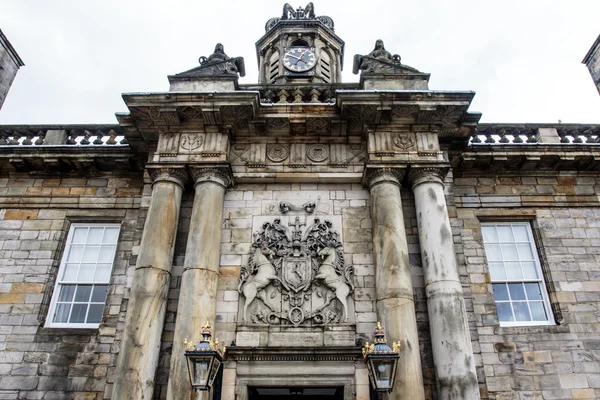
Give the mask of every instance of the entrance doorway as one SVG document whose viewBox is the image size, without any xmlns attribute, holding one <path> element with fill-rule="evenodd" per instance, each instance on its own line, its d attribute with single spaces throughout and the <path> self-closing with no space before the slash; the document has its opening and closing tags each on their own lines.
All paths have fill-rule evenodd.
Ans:
<svg viewBox="0 0 600 400">
<path fill-rule="evenodd" d="M 343 396 L 344 392 L 343 387 L 275 387 L 248 387 L 248 400 L 259 400 L 270 399 L 272 400 L 283 397 L 288 398 L 295 398 L 299 400 L 343 400 Z"/>
</svg>

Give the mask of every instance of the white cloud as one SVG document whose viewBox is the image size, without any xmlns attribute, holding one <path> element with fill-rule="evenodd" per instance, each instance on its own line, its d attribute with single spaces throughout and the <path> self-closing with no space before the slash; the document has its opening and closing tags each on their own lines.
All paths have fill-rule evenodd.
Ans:
<svg viewBox="0 0 600 400">
<path fill-rule="evenodd" d="M 431 88 L 437 90 L 473 90 L 478 92 L 470 110 L 483 112 L 483 122 L 562 122 L 600 123 L 600 98 L 586 69 L 580 62 L 600 31 L 597 21 L 600 5 L 597 0 L 560 1 L 552 0 L 476 0 L 423 0 L 416 2 L 323 0 L 314 2 L 317 15 L 328 15 L 334 19 L 337 33 L 346 43 L 344 82 L 358 81 L 351 73 L 352 55 L 369 53 L 377 37 L 384 40 L 389 51 L 400 54 L 404 63 L 431 74 Z M 216 42 L 222 42 L 228 55 L 245 57 L 248 74 L 240 83 L 256 83 L 257 69 L 254 43 L 264 34 L 264 24 L 269 18 L 280 15 L 284 2 L 268 0 L 218 2 L 178 0 L 173 1 L 61 0 L 3 0 L 0 26 L 26 64 L 19 72 L 0 114 L 0 123 L 90 123 L 115 122 L 114 113 L 127 110 L 120 96 L 123 92 L 167 91 L 167 75 L 196 67 L 198 56 L 211 54 Z"/>
</svg>

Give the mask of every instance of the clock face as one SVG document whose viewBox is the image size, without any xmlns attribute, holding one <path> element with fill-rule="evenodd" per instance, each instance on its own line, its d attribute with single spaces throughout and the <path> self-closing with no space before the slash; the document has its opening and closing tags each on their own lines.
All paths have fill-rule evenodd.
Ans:
<svg viewBox="0 0 600 400">
<path fill-rule="evenodd" d="M 283 62 L 285 68 L 293 72 L 305 72 L 311 69 L 315 66 L 316 62 L 316 57 L 314 52 L 310 48 L 302 47 L 293 47 L 288 50 L 284 53 Z"/>
</svg>

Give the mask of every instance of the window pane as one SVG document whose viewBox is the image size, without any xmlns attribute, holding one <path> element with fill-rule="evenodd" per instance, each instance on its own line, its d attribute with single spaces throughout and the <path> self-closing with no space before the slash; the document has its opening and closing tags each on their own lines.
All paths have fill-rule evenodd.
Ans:
<svg viewBox="0 0 600 400">
<path fill-rule="evenodd" d="M 60 285 L 60 292 L 58 300 L 60 302 L 71 302 L 77 285 Z"/>
<path fill-rule="evenodd" d="M 102 243 L 102 240 L 104 228 L 90 228 L 90 229 L 87 240 L 87 244 L 98 244 Z"/>
<path fill-rule="evenodd" d="M 531 321 L 531 318 L 529 312 L 528 305 L 527 307 L 527 302 L 514 302 L 513 305 L 513 309 L 515 316 L 516 321 Z"/>
<path fill-rule="evenodd" d="M 77 285 L 77 290 L 76 292 L 74 301 L 77 302 L 88 302 L 90 298 L 92 287 L 91 285 Z"/>
<path fill-rule="evenodd" d="M 72 243 L 81 244 L 85 243 L 87 235 L 88 228 L 86 227 L 75 227 L 74 230 L 72 241 Z"/>
<path fill-rule="evenodd" d="M 498 241 L 498 236 L 496 232 L 496 230 L 494 226 L 482 226 L 482 230 L 483 238 L 485 243 L 497 243 Z"/>
<path fill-rule="evenodd" d="M 64 281 L 76 281 L 77 279 L 79 264 L 66 264 L 64 270 L 63 275 L 61 280 Z"/>
<path fill-rule="evenodd" d="M 499 225 L 501 226 L 497 226 L 498 235 L 499 237 L 499 241 L 505 243 L 509 242 L 513 242 L 514 240 L 511 227 L 507 225 Z"/>
<path fill-rule="evenodd" d="M 520 242 L 529 242 L 529 237 L 527 233 L 527 226 L 525 225 L 513 225 L 513 231 L 515 239 L 515 241 Z"/>
<path fill-rule="evenodd" d="M 82 261 L 83 262 L 92 263 L 96 263 L 98 259 L 98 255 L 100 250 L 100 246 L 86 246 L 83 254 Z"/>
<path fill-rule="evenodd" d="M 90 282 L 93 280 L 95 271 L 95 264 L 81 264 L 79 272 L 78 279 L 76 279 L 80 282 Z"/>
<path fill-rule="evenodd" d="M 503 284 L 493 284 L 493 289 L 494 299 L 497 301 L 505 300 L 509 300 L 508 290 L 506 284 L 502 283 Z"/>
<path fill-rule="evenodd" d="M 532 314 L 533 320 L 536 321 L 547 321 L 548 319 L 545 308 L 543 302 L 530 302 L 530 306 Z"/>
<path fill-rule="evenodd" d="M 486 251 L 486 255 L 488 259 L 488 261 L 499 261 L 503 260 L 501 251 L 500 250 L 500 245 L 486 245 L 485 247 Z"/>
<path fill-rule="evenodd" d="M 509 302 L 504 302 L 506 303 L 496 303 L 499 321 L 504 322 L 510 321 L 514 321 L 510 304 Z"/>
<path fill-rule="evenodd" d="M 522 283 L 516 283 L 514 284 L 508 284 L 510 293 L 511 300 L 526 300 L 524 288 Z"/>
<path fill-rule="evenodd" d="M 528 244 L 518 244 L 517 246 L 518 250 L 519 258 L 522 261 L 530 261 L 534 259 L 533 254 L 531 250 L 531 246 Z"/>
<path fill-rule="evenodd" d="M 81 259 L 83 252 L 84 247 L 81 245 L 72 245 L 69 250 L 69 253 L 67 258 L 67 262 L 77 263 L 81 261 Z"/>
<path fill-rule="evenodd" d="M 528 300 L 542 300 L 542 295 L 540 287 L 540 284 L 536 283 L 525 283 L 525 288 L 527 295 Z"/>
<path fill-rule="evenodd" d="M 73 308 L 69 321 L 71 323 L 84 323 L 88 305 L 86 304 L 73 304 Z"/>
<path fill-rule="evenodd" d="M 505 263 L 504 263 L 506 271 L 507 279 L 512 280 L 518 280 L 522 279 L 521 263 L 517 262 L 507 262 Z"/>
<path fill-rule="evenodd" d="M 491 262 L 489 263 L 490 275 L 492 280 L 505 280 L 506 278 L 506 273 L 504 267 L 504 263 L 500 262 Z"/>
<path fill-rule="evenodd" d="M 106 228 L 104 233 L 103 242 L 103 243 L 108 244 L 116 244 L 118 239 L 119 230 L 120 229 L 115 227 L 113 228 Z"/>
<path fill-rule="evenodd" d="M 102 318 L 103 308 L 104 310 L 104 304 L 90 304 L 89 309 L 88 317 L 86 322 L 89 323 L 100 323 Z"/>
<path fill-rule="evenodd" d="M 501 246 L 502 250 L 503 258 L 506 261 L 518 261 L 518 255 L 515 244 L 502 244 Z"/>
<path fill-rule="evenodd" d="M 537 266 L 536 266 L 535 262 L 524 262 L 522 263 L 521 263 L 523 271 L 524 278 L 527 279 L 539 279 Z"/>
<path fill-rule="evenodd" d="M 99 256 L 97 262 L 102 263 L 112 263 L 114 256 L 115 246 L 103 246 L 100 250 Z"/>
<path fill-rule="evenodd" d="M 112 264 L 98 264 L 96 268 L 95 274 L 94 277 L 94 282 L 108 283 L 110 279 L 110 275 Z"/>
<path fill-rule="evenodd" d="M 94 285 L 93 292 L 92 290 L 91 302 L 99 302 L 104 303 L 106 299 L 107 292 L 108 286 L 106 285 Z"/>
<path fill-rule="evenodd" d="M 71 304 L 57 304 L 56 310 L 54 316 L 53 322 L 58 323 L 66 323 L 68 319 L 69 313 L 71 306 Z"/>
</svg>

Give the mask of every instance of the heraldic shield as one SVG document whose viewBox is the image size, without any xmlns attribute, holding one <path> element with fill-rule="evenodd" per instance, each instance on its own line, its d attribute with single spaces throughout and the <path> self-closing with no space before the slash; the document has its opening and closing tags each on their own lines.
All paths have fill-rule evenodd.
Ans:
<svg viewBox="0 0 600 400">
<path fill-rule="evenodd" d="M 321 325 L 346 323 L 353 318 L 354 311 L 352 302 L 347 299 L 354 291 L 352 266 L 345 265 L 341 237 L 333 227 L 332 220 L 306 216 L 286 217 L 267 219 L 254 234 L 252 249 L 247 265 L 242 266 L 238 288 L 242 296 L 239 320 L 247 325 Z"/>
</svg>

